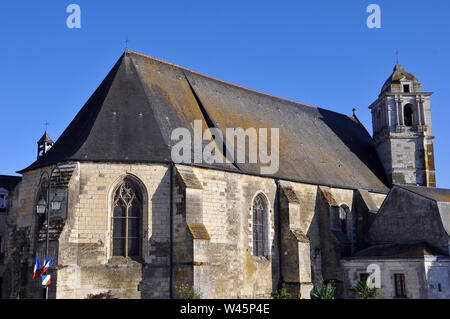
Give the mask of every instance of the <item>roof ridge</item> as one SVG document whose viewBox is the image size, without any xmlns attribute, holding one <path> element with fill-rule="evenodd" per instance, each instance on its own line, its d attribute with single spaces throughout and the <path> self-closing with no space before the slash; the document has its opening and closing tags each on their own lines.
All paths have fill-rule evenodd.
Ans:
<svg viewBox="0 0 450 319">
<path fill-rule="evenodd" d="M 418 196 L 420 196 L 429 200 L 436 201 L 435 199 L 428 197 L 430 196 L 426 196 L 423 194 L 421 194 L 415 191 L 414 190 L 407 187 L 408 185 L 394 184 L 392 189 L 391 190 L 396 186 L 402 189 L 414 194 Z"/>
<path fill-rule="evenodd" d="M 131 53 L 147 58 L 169 65 L 182 69 L 201 76 L 221 82 L 225 84 L 231 85 L 239 88 L 266 96 L 275 98 L 303 106 L 314 108 L 320 108 L 320 107 L 313 105 L 308 104 L 290 99 L 278 96 L 268 93 L 253 89 L 234 83 L 214 77 L 182 66 L 148 55 L 135 51 L 128 49 L 127 48 L 127 52 Z M 344 115 L 346 114 L 338 113 Z"/>
<path fill-rule="evenodd" d="M 445 201 L 448 202 L 448 200 L 444 200 L 433 197 L 433 194 L 431 194 L 426 192 L 433 191 L 446 191 L 446 192 L 450 191 L 449 189 L 433 187 L 424 186 L 410 185 L 406 185 L 397 184 L 393 185 L 396 186 L 411 193 L 413 193 L 424 198 L 437 202 L 441 202 Z M 420 192 L 420 190 L 422 190 L 425 192 Z"/>
<path fill-rule="evenodd" d="M 417 185 L 409 185 L 395 184 L 398 186 L 405 187 L 409 187 L 423 189 L 428 189 L 426 190 L 430 189 L 439 190 L 444 190 L 448 191 L 450 189 L 438 187 L 423 186 Z"/>
</svg>

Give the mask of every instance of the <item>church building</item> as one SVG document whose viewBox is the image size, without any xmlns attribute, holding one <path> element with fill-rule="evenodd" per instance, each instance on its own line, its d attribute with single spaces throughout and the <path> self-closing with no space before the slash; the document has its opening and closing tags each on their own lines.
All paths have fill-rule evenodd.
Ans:
<svg viewBox="0 0 450 319">
<path fill-rule="evenodd" d="M 411 242 L 418 243 L 443 260 L 449 256 L 450 211 L 445 200 L 417 200 L 427 209 L 416 214 L 395 208 L 399 201 L 423 196 L 415 188 L 426 189 L 436 187 L 430 100 L 431 93 L 423 92 L 418 79 L 398 65 L 384 85 L 378 99 L 371 105 L 374 135 L 370 135 L 355 115 L 350 116 L 266 94 L 213 78 L 127 49 L 70 124 L 54 144 L 46 132 L 38 144 L 38 159 L 20 172 L 22 179 L 10 194 L 5 245 L 3 297 L 42 298 L 43 290 L 39 279 L 31 279 L 36 256 L 44 258 L 47 237 L 49 241 L 49 254 L 55 257 L 50 276 L 49 298 L 83 298 L 108 292 L 115 298 L 177 298 L 179 285 L 191 284 L 205 298 L 270 298 L 277 289 L 286 288 L 293 298 L 309 298 L 314 285 L 323 280 L 335 283 L 337 298 L 349 297 L 347 290 L 366 268 L 366 262 L 379 245 L 407 245 Z M 180 163 L 173 160 L 174 130 L 181 128 L 195 135 L 195 121 L 200 121 L 202 131 L 214 128 L 279 129 L 279 170 L 273 174 L 262 174 L 261 163 L 232 161 Z M 428 226 L 402 237 L 394 234 L 410 230 L 403 221 L 409 218 L 415 224 L 426 218 Z M 404 297 L 425 297 L 415 293 L 415 289 L 427 289 L 428 280 L 409 286 L 407 275 Z M 224 141 L 223 156 L 241 151 L 227 136 Z M 384 287 L 394 284 L 402 270 L 385 276 Z M 446 286 L 444 273 L 434 285 Z M 196 145 L 186 151 L 195 159 Z M 433 237 L 425 234 L 426 229 L 440 232 Z M 46 215 L 37 207 L 43 203 L 47 203 Z M 48 205 L 57 198 L 61 205 Z M 385 203 L 392 196 L 392 206 Z M 203 148 L 211 142 L 203 140 Z"/>
</svg>

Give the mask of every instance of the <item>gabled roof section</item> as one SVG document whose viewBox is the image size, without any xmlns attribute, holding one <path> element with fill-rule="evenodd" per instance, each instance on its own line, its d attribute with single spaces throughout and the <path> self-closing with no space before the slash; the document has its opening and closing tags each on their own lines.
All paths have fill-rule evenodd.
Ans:
<svg viewBox="0 0 450 319">
<path fill-rule="evenodd" d="M 407 203 L 404 198 L 405 194 L 410 194 L 413 196 L 417 196 L 431 203 L 433 208 L 430 210 L 426 210 L 426 213 L 432 216 L 440 217 L 440 221 L 447 235 L 450 236 L 450 190 L 448 189 L 418 186 L 402 185 L 394 185 L 383 203 L 382 207 L 380 208 L 380 212 L 377 216 L 377 219 L 382 217 L 387 213 L 383 208 L 386 203 L 392 198 L 395 200 L 401 201 Z M 405 214 L 418 213 L 423 211 L 409 208 L 404 208 L 398 212 Z M 434 215 L 435 210 L 438 215 Z"/>
<path fill-rule="evenodd" d="M 435 188 L 429 187 L 418 186 L 396 185 L 394 186 L 399 187 L 432 200 L 439 202 L 449 202 L 450 204 L 450 189 Z"/>
<path fill-rule="evenodd" d="M 52 148 L 24 171 L 29 170 L 67 160 L 82 161 L 131 162 L 148 162 L 171 163 L 171 149 L 178 141 L 171 141 L 172 130 L 185 127 L 194 136 L 194 120 L 201 120 L 203 128 L 216 127 L 225 133 L 227 128 L 280 128 L 280 170 L 271 177 L 307 183 L 387 193 L 388 189 L 384 171 L 377 156 L 372 138 L 355 118 L 255 91 L 213 78 L 133 51 L 127 50 Z M 229 170 L 249 174 L 261 175 L 259 164 L 241 163 L 210 164 L 203 162 L 194 165 L 205 167 Z M 229 141 L 225 140 L 226 152 L 236 152 L 236 144 L 233 150 Z M 204 146 L 211 141 L 203 141 Z M 192 146 L 191 155 L 195 154 Z"/>
</svg>

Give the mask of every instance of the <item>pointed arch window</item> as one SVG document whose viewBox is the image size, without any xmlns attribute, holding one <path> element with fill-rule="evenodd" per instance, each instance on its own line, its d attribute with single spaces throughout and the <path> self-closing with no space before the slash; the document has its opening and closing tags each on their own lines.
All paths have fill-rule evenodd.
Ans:
<svg viewBox="0 0 450 319">
<path fill-rule="evenodd" d="M 406 104 L 404 107 L 404 122 L 405 126 L 410 127 L 413 125 L 413 105 L 411 104 Z"/>
<path fill-rule="evenodd" d="M 136 257 L 140 255 L 141 244 L 142 206 L 142 193 L 132 180 L 125 179 L 115 192 L 113 200 L 113 218 L 112 225 L 113 229 L 112 246 L 113 256 Z"/>
<path fill-rule="evenodd" d="M 268 249 L 268 233 L 267 229 L 268 221 L 268 206 L 266 198 L 263 194 L 258 194 L 254 199 L 252 204 L 253 218 L 253 256 L 266 256 Z"/>
</svg>

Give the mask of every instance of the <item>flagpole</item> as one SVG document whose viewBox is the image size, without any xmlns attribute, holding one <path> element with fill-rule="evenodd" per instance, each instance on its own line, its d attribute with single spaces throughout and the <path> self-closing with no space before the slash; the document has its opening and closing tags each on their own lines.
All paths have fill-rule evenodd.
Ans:
<svg viewBox="0 0 450 319">
<path fill-rule="evenodd" d="M 46 220 L 47 224 L 46 231 L 46 259 L 48 259 L 49 253 L 49 221 L 50 203 L 51 183 L 51 178 L 53 171 L 53 169 L 49 177 L 47 192 L 47 209 Z M 46 285 L 45 288 L 45 299 L 48 300 L 48 285 Z"/>
<path fill-rule="evenodd" d="M 46 229 L 46 248 L 45 246 L 46 256 L 44 266 L 44 268 L 48 262 L 48 266 L 47 270 L 48 270 L 47 276 L 49 276 L 50 268 L 49 249 L 49 234 L 50 220 L 49 216 L 51 207 L 56 207 L 52 209 L 56 210 L 60 209 L 60 204 L 61 200 L 57 199 L 57 195 L 55 193 L 55 199 L 54 197 L 51 204 L 50 199 L 52 187 L 52 183 L 51 179 L 55 170 L 58 169 L 59 173 L 58 179 L 58 183 L 61 182 L 61 171 L 59 167 L 60 163 L 57 163 L 56 166 L 51 169 L 50 173 L 47 171 L 42 172 L 39 184 L 41 189 L 43 177 L 47 176 L 47 183 L 43 185 L 45 185 L 46 194 L 45 192 L 46 201 L 45 205 L 40 203 L 41 201 L 38 202 L 38 213 L 39 211 L 39 207 L 42 207 L 42 210 L 46 209 L 46 224 L 47 222 Z M 45 297 L 46 301 L 49 298 L 48 281 L 46 281 L 45 290 Z M 40 276 L 42 277 L 43 272 Z M 55 185 L 55 189 L 57 188 Z"/>
</svg>

